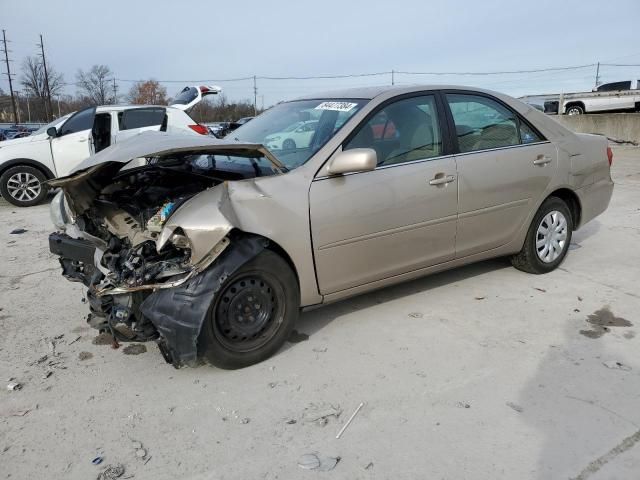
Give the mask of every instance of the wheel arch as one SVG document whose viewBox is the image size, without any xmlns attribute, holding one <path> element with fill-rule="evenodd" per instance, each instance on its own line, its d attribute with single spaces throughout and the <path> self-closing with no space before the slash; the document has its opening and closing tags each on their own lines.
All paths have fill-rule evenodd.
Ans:
<svg viewBox="0 0 640 480">
<path fill-rule="evenodd" d="M 5 171 L 13 167 L 24 165 L 29 166 L 35 168 L 39 170 L 45 175 L 48 180 L 55 178 L 55 174 L 46 166 L 39 162 L 31 159 L 25 158 L 17 158 L 5 162 L 0 165 L 0 175 L 4 174 Z"/>
<path fill-rule="evenodd" d="M 568 188 L 559 188 L 550 193 L 543 201 L 551 197 L 557 197 L 564 201 L 567 205 L 571 213 L 573 226 L 573 230 L 577 230 L 580 226 L 582 214 L 582 207 L 579 198 L 575 192 Z"/>
<path fill-rule="evenodd" d="M 586 110 L 584 102 L 580 101 L 571 101 L 567 103 L 564 108 L 565 110 L 565 114 L 568 110 L 568 109 L 572 107 L 572 106 L 576 106 L 580 107 L 583 111 L 583 113 L 586 113 Z"/>
</svg>

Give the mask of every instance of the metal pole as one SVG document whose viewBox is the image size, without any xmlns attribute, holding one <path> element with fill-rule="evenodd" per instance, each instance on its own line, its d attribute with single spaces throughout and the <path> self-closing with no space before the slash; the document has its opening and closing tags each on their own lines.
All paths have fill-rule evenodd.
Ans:
<svg viewBox="0 0 640 480">
<path fill-rule="evenodd" d="M 13 89 L 12 85 L 12 81 L 10 69 L 10 65 L 8 56 L 8 52 L 6 36 L 6 32 L 4 29 L 2 30 L 3 36 L 4 50 L 7 73 L 12 103 L 14 118 L 14 122 L 18 124 L 18 117 L 15 98 Z"/>
<path fill-rule="evenodd" d="M 393 69 L 391 72 L 391 84 L 392 86 L 396 83 L 395 82 L 394 76 L 395 72 Z"/>
<path fill-rule="evenodd" d="M 257 90 L 256 77 L 254 74 L 253 79 L 254 99 L 254 116 L 257 116 Z"/>
<path fill-rule="evenodd" d="M 58 109 L 58 118 L 62 117 L 61 116 L 60 102 L 60 98 L 59 95 L 57 99 Z"/>
<path fill-rule="evenodd" d="M 113 103 L 116 104 L 117 102 L 117 88 L 116 81 L 115 77 L 111 80 L 113 80 L 113 89 L 114 99 Z"/>
<path fill-rule="evenodd" d="M 45 82 L 47 95 L 47 100 L 49 111 L 50 117 L 48 117 L 48 120 L 52 120 L 53 114 L 53 110 L 51 100 L 51 95 L 49 81 L 45 55 L 44 50 L 42 34 L 40 34 L 40 44 L 42 55 L 45 78 Z"/>
<path fill-rule="evenodd" d="M 29 97 L 27 93 L 26 99 L 28 115 L 28 122 L 31 123 L 30 106 L 29 101 Z"/>
<path fill-rule="evenodd" d="M 599 75 L 600 61 L 599 63 L 598 61 L 597 66 L 595 81 L 595 87 L 597 88 L 599 85 Z"/>
<path fill-rule="evenodd" d="M 17 119 L 18 117 L 17 123 L 21 123 L 20 110 L 20 106 L 19 91 L 15 91 L 16 100 L 18 108 L 17 109 Z"/>
</svg>

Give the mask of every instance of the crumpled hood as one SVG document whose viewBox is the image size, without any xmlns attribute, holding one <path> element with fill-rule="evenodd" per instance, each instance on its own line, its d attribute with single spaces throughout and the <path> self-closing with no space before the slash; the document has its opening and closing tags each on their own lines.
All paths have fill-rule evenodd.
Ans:
<svg viewBox="0 0 640 480">
<path fill-rule="evenodd" d="M 47 182 L 50 186 L 63 188 L 78 214 L 87 208 L 100 189 L 109 184 L 122 168 L 126 164 L 138 158 L 154 157 L 179 152 L 205 151 L 231 155 L 238 154 L 260 154 L 269 160 L 276 171 L 282 172 L 286 171 L 286 167 L 273 156 L 266 147 L 260 144 L 244 143 L 231 140 L 221 140 L 211 136 L 200 136 L 150 131 L 142 133 L 122 142 L 109 147 L 81 162 L 70 175 L 52 180 Z"/>
</svg>

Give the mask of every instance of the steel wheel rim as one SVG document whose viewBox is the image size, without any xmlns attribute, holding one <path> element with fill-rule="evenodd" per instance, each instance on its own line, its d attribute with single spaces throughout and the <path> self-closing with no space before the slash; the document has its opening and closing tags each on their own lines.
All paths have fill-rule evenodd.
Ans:
<svg viewBox="0 0 640 480">
<path fill-rule="evenodd" d="M 212 321 L 213 332 L 217 340 L 226 348 L 232 351 L 244 353 L 261 348 L 274 337 L 283 321 L 284 317 L 284 290 L 279 282 L 273 277 L 263 272 L 257 272 L 246 274 L 236 279 L 225 288 L 218 297 Z"/>
<path fill-rule="evenodd" d="M 538 227 L 536 234 L 536 252 L 540 260 L 545 263 L 552 263 L 560 257 L 565 249 L 567 244 L 568 230 L 568 223 L 564 214 L 556 210 L 546 214 L 542 219 Z"/>
<path fill-rule="evenodd" d="M 574 107 L 574 108 L 569 109 L 567 113 L 569 115 L 578 115 L 580 114 L 580 110 Z"/>
<path fill-rule="evenodd" d="M 26 202 L 35 200 L 40 194 L 42 189 L 42 185 L 36 176 L 28 172 L 19 172 L 12 175 L 7 182 L 7 191 L 13 198 L 19 201 Z"/>
</svg>

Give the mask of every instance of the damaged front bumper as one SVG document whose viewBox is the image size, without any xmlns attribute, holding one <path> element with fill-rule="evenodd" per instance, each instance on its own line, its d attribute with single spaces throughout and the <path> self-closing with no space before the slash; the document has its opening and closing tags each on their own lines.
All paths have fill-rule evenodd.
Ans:
<svg viewBox="0 0 640 480">
<path fill-rule="evenodd" d="M 107 292 L 96 289 L 105 276 L 94 264 L 96 248 L 87 240 L 73 238 L 63 233 L 50 234 L 49 242 L 51 252 L 59 256 L 64 276 L 72 281 L 82 282 L 88 288 L 87 295 L 91 312 L 87 320 L 92 327 L 109 332 L 119 341 L 156 341 L 166 361 L 177 367 L 198 364 L 198 339 L 216 294 L 227 279 L 242 265 L 256 256 L 267 247 L 268 241 L 262 237 L 237 232 L 228 240 L 214 262 L 210 262 L 207 267 L 199 271 L 195 269 L 177 283 L 173 282 L 143 285 L 137 287 L 113 289 Z"/>
</svg>

